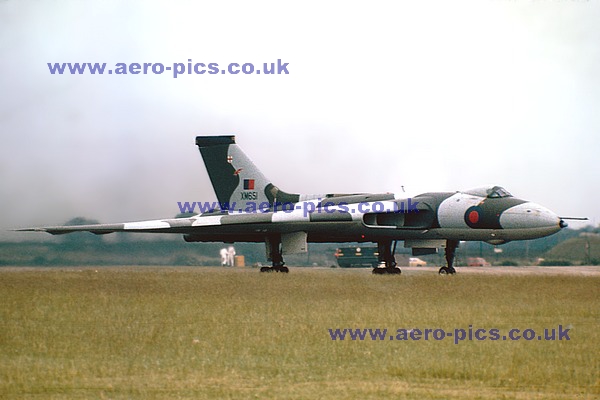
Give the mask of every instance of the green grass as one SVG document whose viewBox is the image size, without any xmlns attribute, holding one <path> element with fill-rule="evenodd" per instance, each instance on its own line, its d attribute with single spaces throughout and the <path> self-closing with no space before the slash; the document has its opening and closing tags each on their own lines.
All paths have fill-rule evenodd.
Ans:
<svg viewBox="0 0 600 400">
<path fill-rule="evenodd" d="M 599 277 L 559 276 L 460 275 L 445 278 L 431 273 L 409 272 L 401 276 L 372 276 L 369 270 L 330 270 L 292 269 L 291 274 L 261 274 L 256 271 L 203 268 L 139 268 L 0 270 L 0 398 L 76 399 L 81 398 L 171 398 L 386 399 L 391 397 L 417 399 L 544 398 L 597 398 L 600 394 L 600 281 Z M 550 328 L 571 325 L 570 341 L 465 341 L 455 345 L 451 338 L 440 341 L 332 341 L 327 328 L 388 328 L 394 335 L 397 328 L 462 328 L 537 329 Z"/>
</svg>

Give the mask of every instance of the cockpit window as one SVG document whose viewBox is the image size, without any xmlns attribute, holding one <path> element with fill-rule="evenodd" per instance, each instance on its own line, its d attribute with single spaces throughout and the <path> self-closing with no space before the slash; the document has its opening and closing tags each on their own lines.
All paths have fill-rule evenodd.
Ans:
<svg viewBox="0 0 600 400">
<path fill-rule="evenodd" d="M 472 189 L 463 193 L 469 194 L 480 197 L 494 198 L 498 198 L 513 197 L 507 190 L 502 187 L 498 186 L 494 186 L 492 187 L 488 187 Z"/>
<path fill-rule="evenodd" d="M 499 186 L 494 186 L 488 193 L 487 197 L 490 198 L 497 198 L 512 197 L 512 196 L 508 191 L 503 188 Z"/>
</svg>

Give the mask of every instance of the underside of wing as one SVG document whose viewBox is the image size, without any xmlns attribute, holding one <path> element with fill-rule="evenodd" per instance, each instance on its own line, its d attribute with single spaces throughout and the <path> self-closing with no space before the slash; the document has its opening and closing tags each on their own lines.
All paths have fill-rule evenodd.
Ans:
<svg viewBox="0 0 600 400">
<path fill-rule="evenodd" d="M 46 232 L 55 235 L 66 234 L 74 232 L 90 232 L 98 235 L 116 232 L 136 232 L 159 233 L 190 233 L 194 228 L 194 222 L 198 219 L 193 217 L 191 218 L 182 218 L 131 222 L 107 224 L 78 225 L 68 226 L 56 226 L 16 229 L 16 231 L 27 231 Z M 203 218 L 204 225 L 218 225 L 218 221 L 214 220 L 209 221 L 208 218 Z"/>
</svg>

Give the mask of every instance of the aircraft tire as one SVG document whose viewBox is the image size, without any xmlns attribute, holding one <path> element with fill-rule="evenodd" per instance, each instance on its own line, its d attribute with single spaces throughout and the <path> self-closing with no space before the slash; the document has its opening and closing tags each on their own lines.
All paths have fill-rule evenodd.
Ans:
<svg viewBox="0 0 600 400">
<path fill-rule="evenodd" d="M 396 267 L 392 268 L 384 267 L 386 268 L 374 268 L 372 272 L 373 274 L 378 275 L 397 275 L 401 274 L 401 269 Z"/>
<path fill-rule="evenodd" d="M 447 267 L 445 266 L 440 268 L 439 273 L 441 275 L 452 275 L 456 274 L 456 269 L 455 271 L 454 267 Z"/>
</svg>

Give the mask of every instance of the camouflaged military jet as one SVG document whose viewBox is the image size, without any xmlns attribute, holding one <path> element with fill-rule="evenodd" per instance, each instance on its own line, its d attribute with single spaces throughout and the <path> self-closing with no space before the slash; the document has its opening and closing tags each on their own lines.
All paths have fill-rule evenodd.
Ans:
<svg viewBox="0 0 600 400">
<path fill-rule="evenodd" d="M 191 217 L 111 224 L 26 228 L 19 231 L 41 231 L 56 235 L 80 231 L 87 231 L 97 234 L 120 232 L 173 233 L 182 234 L 186 242 L 265 242 L 267 257 L 273 267 L 261 267 L 262 272 L 288 272 L 283 259 L 283 255 L 306 252 L 308 242 L 377 242 L 380 266 L 372 270 L 376 274 L 400 274 L 394 257 L 397 241 L 403 241 L 406 248 L 411 248 L 414 256 L 436 253 L 439 248 L 444 248 L 447 265 L 439 269 L 439 274 L 454 274 L 453 260 L 460 241 L 483 241 L 496 245 L 515 240 L 535 239 L 554 234 L 567 226 L 564 220 L 548 209 L 532 202 L 516 198 L 500 186 L 486 187 L 467 191 L 426 193 L 410 198 L 397 197 L 391 193 L 322 194 L 307 195 L 288 193 L 278 188 L 257 168 L 236 143 L 235 136 L 197 136 L 196 142 L 203 159 L 219 203 L 212 209 Z"/>
</svg>

